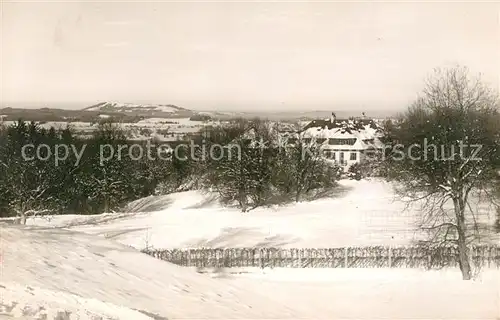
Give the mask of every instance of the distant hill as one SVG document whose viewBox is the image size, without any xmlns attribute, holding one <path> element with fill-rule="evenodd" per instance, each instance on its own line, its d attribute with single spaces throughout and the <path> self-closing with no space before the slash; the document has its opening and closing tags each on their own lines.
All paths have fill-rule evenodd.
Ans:
<svg viewBox="0 0 500 320">
<path fill-rule="evenodd" d="M 67 122 L 77 121 L 90 122 L 99 121 L 104 118 L 111 118 L 117 121 L 126 122 L 136 122 L 143 119 L 159 117 L 162 118 L 189 118 L 201 114 L 201 113 L 173 105 L 156 105 L 148 104 L 144 105 L 113 102 L 102 102 L 80 110 L 75 110 L 52 108 L 26 109 L 22 108 L 11 108 L 9 107 L 0 109 L 0 120 L 7 121 L 15 121 L 19 119 L 27 121 L 69 121 Z"/>
<path fill-rule="evenodd" d="M 198 118 L 202 117 L 223 118 L 230 118 L 235 116 L 235 113 L 222 112 L 212 111 L 214 112 L 202 111 L 197 111 L 170 104 L 139 104 L 115 102 L 102 102 L 80 110 L 83 112 L 97 112 L 102 115 L 113 115 L 120 114 L 125 117 L 157 118 Z"/>
<path fill-rule="evenodd" d="M 151 113 L 155 112 L 170 113 L 187 112 L 191 112 L 193 111 L 184 108 L 173 105 L 153 104 L 134 104 L 130 103 L 110 102 L 102 102 L 97 104 L 83 109 L 83 111 L 88 111 L 111 112 L 146 112 Z"/>
<path fill-rule="evenodd" d="M 91 122 L 99 119 L 99 112 L 91 112 L 85 113 L 79 110 L 73 110 L 50 108 L 31 109 L 17 108 L 12 108 L 8 107 L 0 109 L 0 120 L 7 121 L 16 121 L 20 119 L 26 121 L 35 121 L 39 122 L 56 121 L 78 121 Z"/>
</svg>

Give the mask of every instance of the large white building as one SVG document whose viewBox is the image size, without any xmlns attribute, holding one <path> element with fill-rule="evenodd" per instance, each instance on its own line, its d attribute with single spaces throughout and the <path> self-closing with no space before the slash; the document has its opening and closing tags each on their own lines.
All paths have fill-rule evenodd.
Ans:
<svg viewBox="0 0 500 320">
<path fill-rule="evenodd" d="M 351 165 L 355 163 L 361 163 L 374 156 L 383 150 L 384 145 L 381 141 L 382 133 L 380 126 L 371 119 L 357 118 L 359 119 L 337 119 L 332 115 L 331 119 L 325 120 L 315 120 L 306 125 L 301 133 L 301 138 L 307 142 L 314 140 L 322 146 L 324 156 L 338 164 L 346 169 Z"/>
<path fill-rule="evenodd" d="M 337 119 L 332 115 L 331 119 L 321 120 L 313 120 L 308 123 L 300 130 L 292 125 L 289 129 L 282 125 L 280 128 L 271 130 L 277 130 L 276 141 L 266 144 L 266 147 L 279 147 L 285 145 L 293 145 L 299 139 L 305 144 L 315 144 L 320 145 L 324 157 L 342 167 L 346 170 L 352 165 L 356 163 L 362 163 L 377 156 L 383 150 L 384 145 L 381 141 L 383 134 L 382 129 L 377 122 L 371 119 L 358 118 L 348 119 Z M 242 139 L 247 141 L 250 146 L 257 147 L 263 146 L 257 137 L 254 129 L 249 129 L 243 135 Z"/>
</svg>

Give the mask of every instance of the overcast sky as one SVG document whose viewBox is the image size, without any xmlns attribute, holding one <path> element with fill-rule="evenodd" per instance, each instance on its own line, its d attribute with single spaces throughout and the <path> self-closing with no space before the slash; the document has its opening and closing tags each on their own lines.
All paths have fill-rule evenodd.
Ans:
<svg viewBox="0 0 500 320">
<path fill-rule="evenodd" d="M 227 2 L 195 3 L 163 3 L 97 2 L 79 3 L 43 2 L 12 3 L 2 0 L 1 87 L 3 104 L 14 106 L 54 106 L 81 107 L 101 101 L 140 102 L 174 104 L 193 109 L 272 110 L 325 110 L 357 108 L 370 109 L 403 109 L 421 89 L 424 78 L 433 68 L 459 64 L 468 66 L 474 73 L 481 72 L 485 81 L 498 88 L 500 71 L 500 42 L 499 5 L 492 3 L 419 3 L 232 3 Z"/>
</svg>

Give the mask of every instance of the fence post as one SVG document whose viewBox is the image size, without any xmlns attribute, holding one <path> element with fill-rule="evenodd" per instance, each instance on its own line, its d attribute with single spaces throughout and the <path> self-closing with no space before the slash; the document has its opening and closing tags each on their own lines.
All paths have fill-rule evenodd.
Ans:
<svg viewBox="0 0 500 320">
<path fill-rule="evenodd" d="M 472 268 L 476 267 L 474 265 L 474 256 L 473 258 L 474 251 L 474 247 L 472 244 L 469 249 L 469 261 L 471 268 Z"/>
<path fill-rule="evenodd" d="M 491 247 L 488 246 L 488 251 L 487 249 L 488 253 L 487 259 L 488 263 L 488 268 L 492 267 L 491 266 Z"/>
<path fill-rule="evenodd" d="M 392 247 L 393 246 L 389 245 L 388 250 L 388 262 L 389 268 L 392 268 Z"/>
<path fill-rule="evenodd" d="M 440 248 L 438 252 L 420 247 L 396 247 L 395 253 L 392 244 L 385 247 L 347 247 L 331 249 L 298 248 L 290 249 L 266 248 L 254 248 L 250 249 L 240 248 L 212 249 L 202 248 L 196 249 L 192 248 L 163 250 L 144 250 L 143 252 L 157 259 L 171 262 L 178 265 L 190 267 L 235 267 L 254 266 L 262 269 L 267 266 L 278 267 L 339 267 L 350 268 L 358 266 L 366 266 L 367 259 L 371 266 L 375 257 L 377 267 L 399 268 L 404 266 L 409 267 L 424 267 L 431 269 L 440 266 L 450 266 L 454 263 L 458 263 L 456 258 L 457 254 L 455 247 Z M 500 268 L 500 247 L 494 246 L 467 246 L 471 267 L 493 267 Z M 349 263 L 350 255 L 353 255 L 353 267 Z"/>
<path fill-rule="evenodd" d="M 348 249 L 346 246 L 344 249 L 344 267 L 347 268 L 348 268 Z"/>
</svg>

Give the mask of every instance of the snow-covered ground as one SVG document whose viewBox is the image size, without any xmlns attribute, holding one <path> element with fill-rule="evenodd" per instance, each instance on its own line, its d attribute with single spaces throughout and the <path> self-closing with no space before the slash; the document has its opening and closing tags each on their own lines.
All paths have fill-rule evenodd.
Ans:
<svg viewBox="0 0 500 320">
<path fill-rule="evenodd" d="M 296 318 L 304 315 L 265 295 L 235 283 L 225 283 L 185 268 L 179 267 L 153 258 L 118 243 L 94 236 L 61 229 L 40 229 L 28 230 L 23 228 L 3 227 L 1 233 L 1 245 L 2 263 L 0 282 L 0 295 L 3 312 L 18 315 L 22 313 L 41 316 L 43 312 L 69 311 L 75 314 L 92 313 L 103 316 L 107 319 L 153 319 L 145 314 L 154 314 L 171 319 L 192 319 L 215 318 L 231 319 Z"/>
<path fill-rule="evenodd" d="M 259 290 L 267 290 L 281 302 L 294 307 L 299 312 L 306 313 L 310 318 L 323 319 L 475 319 L 497 319 L 500 315 L 500 274 L 498 270 L 488 270 L 483 272 L 480 277 L 473 282 L 462 281 L 459 270 L 426 271 L 411 269 L 276 269 L 251 272 L 227 276 L 223 280 L 229 283 L 232 281 L 248 287 L 258 284 Z"/>
<path fill-rule="evenodd" d="M 412 269 L 242 269 L 218 270 L 213 273 L 197 273 L 195 269 L 179 267 L 137 252 L 147 246 L 158 248 L 209 246 L 251 246 L 258 245 L 292 247 L 331 247 L 380 244 L 408 244 L 420 236 L 415 227 L 417 208 L 404 211 L 404 203 L 397 201 L 390 185 L 378 180 L 367 181 L 342 181 L 336 197 L 272 208 L 259 208 L 247 213 L 221 207 L 213 195 L 194 191 L 142 199 L 130 204 L 124 212 L 90 216 L 60 216 L 29 219 L 26 227 L 1 225 L 0 242 L 1 267 L 0 280 L 0 315 L 29 319 L 137 319 L 498 319 L 500 315 L 500 269 L 485 270 L 472 281 L 462 281 L 458 270 L 427 271 Z M 481 219 L 486 220 L 494 216 L 484 204 L 480 204 Z"/>
<path fill-rule="evenodd" d="M 421 270 L 387 269 L 300 269 L 248 270 L 240 274 L 201 274 L 190 268 L 182 268 L 140 253 L 131 248 L 100 237 L 61 229 L 4 227 L 1 236 L 2 265 L 0 283 L 0 313 L 30 319 L 270 319 L 496 319 L 500 314 L 500 278 L 498 270 L 486 270 L 474 281 L 461 281 L 458 270 L 448 270 L 425 272 Z"/>
<path fill-rule="evenodd" d="M 143 199 L 129 205 L 128 213 L 99 215 L 95 216 L 64 216 L 54 217 L 49 221 L 45 218 L 28 219 L 28 225 L 63 227 L 98 235 L 141 249 L 148 247 L 157 248 L 216 247 L 247 247 L 260 246 L 333 248 L 333 247 L 379 245 L 406 245 L 423 237 L 416 227 L 418 220 L 418 207 L 405 210 L 405 203 L 398 201 L 390 184 L 379 180 L 342 180 L 335 197 L 271 208 L 258 208 L 247 213 L 242 213 L 236 209 L 221 207 L 217 202 L 214 195 L 193 191 Z M 493 209 L 480 204 L 480 220 L 493 220 L 495 216 Z"/>
</svg>

